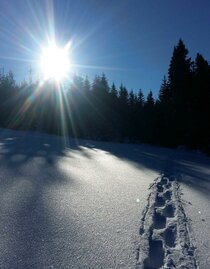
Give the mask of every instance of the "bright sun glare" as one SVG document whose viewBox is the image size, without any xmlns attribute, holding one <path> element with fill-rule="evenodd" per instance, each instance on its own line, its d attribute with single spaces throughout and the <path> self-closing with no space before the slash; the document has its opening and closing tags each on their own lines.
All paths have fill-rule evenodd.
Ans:
<svg viewBox="0 0 210 269">
<path fill-rule="evenodd" d="M 61 48 L 57 47 L 56 43 L 52 42 L 49 46 L 42 49 L 42 51 L 40 59 L 40 68 L 43 74 L 45 80 L 49 79 L 53 79 L 59 82 L 63 79 L 68 76 L 69 68 L 70 70 L 69 50 L 69 42 L 65 47 Z"/>
</svg>

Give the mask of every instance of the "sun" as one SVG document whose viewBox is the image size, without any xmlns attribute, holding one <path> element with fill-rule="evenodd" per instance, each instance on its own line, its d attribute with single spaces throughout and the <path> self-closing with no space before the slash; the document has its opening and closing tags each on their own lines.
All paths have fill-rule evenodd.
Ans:
<svg viewBox="0 0 210 269">
<path fill-rule="evenodd" d="M 53 79 L 59 82 L 68 76 L 69 71 L 70 67 L 69 50 L 69 44 L 62 48 L 58 47 L 55 42 L 51 42 L 47 47 L 42 48 L 42 50 L 39 62 L 40 66 L 40 69 L 43 75 L 44 79 L 44 80 Z"/>
</svg>

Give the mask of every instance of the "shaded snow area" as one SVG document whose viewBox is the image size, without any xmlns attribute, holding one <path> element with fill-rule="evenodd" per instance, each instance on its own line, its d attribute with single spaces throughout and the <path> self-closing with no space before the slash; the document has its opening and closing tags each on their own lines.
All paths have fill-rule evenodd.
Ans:
<svg viewBox="0 0 210 269">
<path fill-rule="evenodd" d="M 209 231 L 210 223 L 210 159 L 197 152 L 187 152 L 183 150 L 172 150 L 144 145 L 124 144 L 81 140 L 77 141 L 40 133 L 16 131 L 0 129 L 0 268 L 7 269 L 38 269 L 42 268 L 83 269 L 140 268 L 144 269 L 177 268 L 193 269 L 197 268 L 204 269 L 210 269 L 210 235 Z"/>
</svg>

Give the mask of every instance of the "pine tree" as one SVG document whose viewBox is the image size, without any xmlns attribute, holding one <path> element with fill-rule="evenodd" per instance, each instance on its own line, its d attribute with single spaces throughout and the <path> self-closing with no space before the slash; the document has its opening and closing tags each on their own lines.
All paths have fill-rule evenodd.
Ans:
<svg viewBox="0 0 210 269">
<path fill-rule="evenodd" d="M 157 135 L 157 139 L 159 144 L 166 146 L 170 146 L 174 144 L 173 139 L 174 141 L 172 129 L 173 131 L 173 123 L 174 105 L 172 95 L 172 91 L 169 83 L 166 77 L 167 76 L 164 76 L 160 89 L 159 94 L 159 98 L 156 103 L 156 107 Z"/>
<path fill-rule="evenodd" d="M 138 100 L 138 103 L 141 108 L 143 108 L 144 104 L 145 104 L 145 100 L 144 95 L 141 89 L 140 89 L 138 93 L 138 98 L 137 96 Z"/>
<path fill-rule="evenodd" d="M 152 91 L 150 90 L 147 96 L 144 108 L 144 114 L 145 126 L 144 124 L 145 132 L 145 138 L 147 143 L 151 143 L 154 142 L 154 123 L 154 114 L 155 102 L 154 100 Z"/>
<path fill-rule="evenodd" d="M 137 102 L 136 104 L 137 98 L 134 93 L 133 90 L 131 90 L 128 97 L 128 136 L 131 142 L 135 142 L 136 138 L 136 120 L 137 114 L 136 116 L 137 108 Z"/>
<path fill-rule="evenodd" d="M 109 92 L 110 90 L 108 82 L 106 77 L 103 73 L 102 76 L 96 76 L 93 82 L 92 89 L 92 96 L 91 101 L 93 105 L 93 116 L 92 114 L 93 122 L 93 127 L 95 131 L 95 137 L 98 139 L 102 139 L 106 140 L 109 139 L 110 135 L 110 130 L 109 113 L 110 113 L 109 109 L 110 103 L 109 105 L 110 97 Z"/>
<path fill-rule="evenodd" d="M 100 84 L 100 89 L 102 94 L 107 97 L 108 94 L 110 89 L 109 88 L 108 82 L 106 77 L 104 73 L 103 73 L 101 77 Z"/>
<path fill-rule="evenodd" d="M 120 86 L 119 93 L 118 101 L 119 113 L 120 118 L 119 119 L 119 126 L 121 137 L 122 140 L 128 137 L 128 101 L 128 92 L 126 88 L 126 87 L 121 84 Z"/>
<path fill-rule="evenodd" d="M 144 142 L 145 140 L 145 118 L 144 114 L 145 98 L 143 93 L 141 89 L 138 92 L 137 98 L 136 119 L 136 127 L 137 137 L 140 142 Z"/>
<path fill-rule="evenodd" d="M 117 99 L 118 95 L 118 94 L 115 84 L 113 83 L 111 88 L 110 95 L 112 99 Z"/>
<path fill-rule="evenodd" d="M 204 58 L 201 54 L 197 54 L 195 61 L 194 68 L 194 81 L 193 81 L 191 106 L 192 104 L 191 113 L 191 133 L 190 146 L 200 148 L 204 147 L 210 143 L 210 125 L 209 121 L 210 117 L 210 71 L 208 62 Z"/>
<path fill-rule="evenodd" d="M 171 119 L 174 125 L 172 126 L 174 135 L 170 138 L 172 139 L 176 145 L 181 144 L 185 144 L 189 137 L 189 114 L 190 108 L 189 97 L 191 93 L 191 79 L 192 75 L 191 68 L 191 60 L 188 56 L 188 51 L 185 46 L 182 40 L 180 38 L 178 45 L 174 49 L 169 68 L 168 72 L 169 84 L 169 92 L 171 92 L 171 96 L 172 106 L 171 105 L 172 113 L 172 117 Z"/>
<path fill-rule="evenodd" d="M 92 108 L 90 100 L 91 100 L 91 95 L 90 88 L 91 88 L 89 80 L 87 75 L 83 81 L 83 88 L 81 92 L 80 101 L 80 107 L 79 111 L 81 126 L 80 128 L 82 137 L 90 137 L 90 131 L 92 126 L 91 123 L 91 112 Z"/>
<path fill-rule="evenodd" d="M 160 103 L 164 104 L 171 103 L 172 99 L 172 95 L 170 86 L 166 77 L 165 75 L 164 77 L 160 88 L 159 95 L 159 99 Z"/>
<path fill-rule="evenodd" d="M 154 102 L 155 104 L 152 91 L 150 90 L 147 96 L 146 103 L 147 104 L 145 104 L 148 109 L 153 109 L 154 107 Z"/>
<path fill-rule="evenodd" d="M 87 76 L 86 76 L 83 83 L 83 89 L 84 95 L 88 98 L 89 98 L 90 88 L 91 88 L 90 83 L 90 82 Z"/>
</svg>

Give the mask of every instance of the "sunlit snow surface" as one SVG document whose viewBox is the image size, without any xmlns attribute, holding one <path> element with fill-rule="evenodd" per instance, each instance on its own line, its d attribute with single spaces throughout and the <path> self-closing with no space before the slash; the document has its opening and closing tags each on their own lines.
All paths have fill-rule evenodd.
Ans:
<svg viewBox="0 0 210 269">
<path fill-rule="evenodd" d="M 44 134 L 29 132 L 20 132 L 0 129 L 0 264 L 0 268 L 104 268 L 135 268 L 136 260 L 136 249 L 138 244 L 141 213 L 146 204 L 149 192 L 148 187 L 161 172 L 167 170 L 180 175 L 180 179 L 182 182 L 184 205 L 186 212 L 192 220 L 191 225 L 192 232 L 198 251 L 198 256 L 201 257 L 200 268 L 210 268 L 208 253 L 210 253 L 210 236 L 209 232 L 210 222 L 210 164 L 209 159 L 198 153 L 189 153 L 179 150 L 169 150 L 149 146 L 88 141 L 80 140 L 76 142 L 72 139 L 67 143 L 61 138 Z"/>
</svg>

